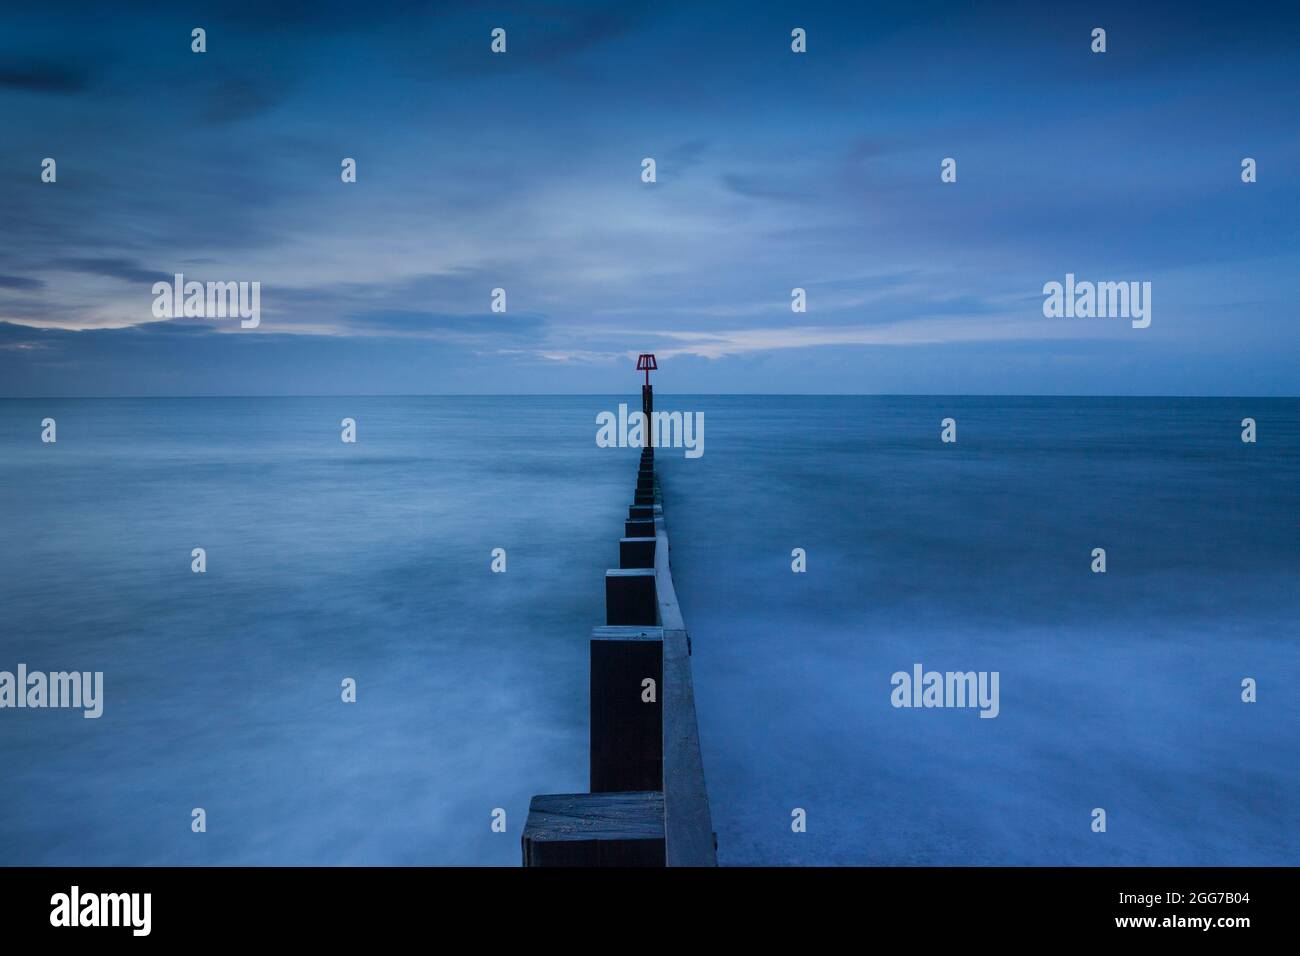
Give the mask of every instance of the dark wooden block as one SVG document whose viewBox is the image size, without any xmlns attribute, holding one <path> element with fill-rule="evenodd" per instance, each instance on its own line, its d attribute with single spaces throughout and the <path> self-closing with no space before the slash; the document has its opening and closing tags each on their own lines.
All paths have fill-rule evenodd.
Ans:
<svg viewBox="0 0 1300 956">
<path fill-rule="evenodd" d="M 658 624 L 658 609 L 654 568 L 638 568 L 634 569 L 610 569 L 606 571 L 606 583 L 607 625 L 652 626 Z"/>
<path fill-rule="evenodd" d="M 532 798 L 521 842 L 524 866 L 666 866 L 663 792 L 627 792 L 619 793 L 539 795 Z"/>
<path fill-rule="evenodd" d="M 625 522 L 625 537 L 653 537 L 655 534 L 654 520 L 630 520 Z M 653 507 L 649 506 L 652 512 Z"/>
<path fill-rule="evenodd" d="M 590 787 L 592 792 L 657 790 L 663 787 L 662 664 L 662 630 L 658 627 L 606 627 L 593 628 L 590 644 Z M 647 678 L 654 681 L 654 701 L 645 701 Z"/>
<path fill-rule="evenodd" d="M 653 505 L 633 505 L 629 507 L 629 519 L 636 520 L 646 520 L 653 521 Z"/>
<path fill-rule="evenodd" d="M 619 567 L 654 567 L 654 547 L 655 537 L 625 537 L 619 539 Z"/>
</svg>

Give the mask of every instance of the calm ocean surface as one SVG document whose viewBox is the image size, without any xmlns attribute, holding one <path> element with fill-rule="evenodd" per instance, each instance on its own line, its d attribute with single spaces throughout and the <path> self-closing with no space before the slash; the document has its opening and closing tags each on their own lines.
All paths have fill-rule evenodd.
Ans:
<svg viewBox="0 0 1300 956">
<path fill-rule="evenodd" d="M 726 397 L 657 396 L 658 407 L 706 412 L 705 456 L 659 453 L 676 585 L 693 644 L 697 703 L 720 862 L 732 864 L 1300 864 L 1300 400 Z M 595 447 L 596 413 L 638 397 L 0 400 L 0 669 L 104 671 L 104 716 L 90 721 L 74 710 L 0 710 L 0 864 L 519 864 L 519 837 L 531 794 L 587 790 L 587 636 L 603 618 L 603 569 L 615 564 L 637 453 Z M 1000 671 L 1000 715 L 890 707 L 891 673 L 925 669 Z M 957 418 L 959 443 L 940 444 L 939 420 Z M 1239 441 L 1244 416 L 1259 420 L 1258 444 Z M 508 573 L 489 573 L 492 548 L 508 550 Z M 57 419 L 58 444 L 40 443 L 40 420 Z M 1108 573 L 1089 573 L 1092 548 L 1107 549 Z M 1259 703 L 1240 702 L 1240 680 L 1258 680 Z M 358 420 L 358 444 L 339 441 L 343 417 Z M 807 549 L 808 573 L 790 573 L 793 547 Z M 358 680 L 358 703 L 340 702 L 342 678 Z M 190 573 L 193 547 L 207 549 L 207 574 Z M 190 833 L 193 807 L 206 808 L 208 833 Z M 792 808 L 807 810 L 808 833 L 791 833 Z M 1089 831 L 1093 807 L 1106 808 L 1107 833 Z M 507 810 L 508 833 L 489 831 L 495 807 Z"/>
</svg>

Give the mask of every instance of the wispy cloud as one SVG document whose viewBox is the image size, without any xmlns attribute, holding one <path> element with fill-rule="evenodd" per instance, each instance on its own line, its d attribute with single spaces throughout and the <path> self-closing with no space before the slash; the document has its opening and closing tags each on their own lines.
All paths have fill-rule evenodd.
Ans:
<svg viewBox="0 0 1300 956">
<path fill-rule="evenodd" d="M 29 60 L 0 60 L 0 87 L 32 93 L 74 94 L 86 90 L 90 85 L 91 71 L 82 65 L 52 60 Z"/>
<path fill-rule="evenodd" d="M 37 290 L 43 288 L 46 284 L 41 280 L 29 277 L 4 275 L 0 275 L 0 289 L 7 289 L 27 291 Z"/>
<path fill-rule="evenodd" d="M 642 328 L 613 333 L 653 344 L 656 354 L 668 358 L 685 355 L 717 360 L 746 354 L 826 347 L 907 347 L 982 342 L 1090 339 L 1109 331 L 1102 327 L 1043 320 L 1039 322 L 1015 320 L 991 321 L 983 314 L 955 317 L 930 318 L 865 325 L 756 327 L 717 331 L 704 331 Z M 637 349 L 619 349 L 607 351 L 537 349 L 533 354 L 570 361 L 605 361 L 637 354 Z"/>
<path fill-rule="evenodd" d="M 54 268 L 117 279 L 140 284 L 151 284 L 156 281 L 170 279 L 171 275 L 162 270 L 153 270 L 143 267 L 138 261 L 125 257 L 68 257 L 54 260 L 52 264 Z"/>
</svg>

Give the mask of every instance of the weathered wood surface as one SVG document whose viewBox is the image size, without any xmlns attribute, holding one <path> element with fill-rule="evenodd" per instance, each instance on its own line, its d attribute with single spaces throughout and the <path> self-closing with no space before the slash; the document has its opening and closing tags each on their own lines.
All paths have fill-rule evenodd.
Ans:
<svg viewBox="0 0 1300 956">
<path fill-rule="evenodd" d="M 640 626 L 657 624 L 656 571 L 651 568 L 641 568 L 623 569 L 606 570 L 606 626 L 625 625 Z"/>
<path fill-rule="evenodd" d="M 607 626 L 593 629 L 591 644 L 591 793 L 534 796 L 522 841 L 524 866 L 717 866 L 694 699 L 689 640 L 672 583 L 669 545 L 659 483 L 653 479 L 653 449 L 642 450 L 637 491 L 620 545 L 620 568 L 606 571 Z M 642 680 L 653 675 L 658 666 L 658 713 L 637 708 L 652 706 L 641 701 Z"/>
<path fill-rule="evenodd" d="M 625 537 L 620 539 L 620 568 L 653 568 L 657 538 L 651 537 Z"/>
<path fill-rule="evenodd" d="M 717 866 L 716 849 L 705 780 L 693 688 L 689 640 L 673 586 L 670 565 L 670 548 L 660 499 L 656 506 L 656 585 L 660 623 L 663 629 L 663 737 L 665 828 L 668 866 Z"/>
<path fill-rule="evenodd" d="M 666 858 L 664 822 L 664 798 L 661 792 L 624 792 L 616 793 L 538 795 L 531 799 L 527 823 L 521 841 L 524 866 L 664 866 Z"/>
<path fill-rule="evenodd" d="M 590 644 L 590 792 L 661 790 L 663 774 L 662 739 L 662 630 L 657 627 L 594 627 Z M 654 681 L 649 689 L 645 684 L 646 680 Z"/>
</svg>

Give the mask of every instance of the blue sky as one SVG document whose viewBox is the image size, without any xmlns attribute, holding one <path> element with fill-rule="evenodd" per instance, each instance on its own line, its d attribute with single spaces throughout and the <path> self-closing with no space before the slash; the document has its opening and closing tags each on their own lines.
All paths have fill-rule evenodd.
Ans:
<svg viewBox="0 0 1300 956">
<path fill-rule="evenodd" d="M 0 12 L 0 395 L 152 395 L 627 391 L 637 351 L 660 355 L 659 387 L 674 392 L 750 392 L 1299 395 L 1300 64 L 1296 6 L 1073 4 L 466 3 L 435 4 L 62 4 Z M 151 284 L 178 271 L 190 279 L 261 282 L 262 325 L 246 331 L 230 320 L 155 320 Z M 1152 282 L 1152 327 L 1136 331 L 1125 320 L 1044 318 L 1041 286 L 1070 272 L 1083 279 Z M 808 30 L 808 54 L 790 52 L 790 29 Z M 208 53 L 190 53 L 192 27 L 208 30 Z M 1089 51 L 1092 27 L 1107 28 L 1108 53 Z M 507 29 L 508 53 L 491 55 L 489 32 Z M 1257 159 L 1259 182 L 1240 182 L 1242 157 Z M 342 157 L 357 159 L 358 183 L 340 182 Z M 957 159 L 958 182 L 940 183 L 940 160 Z M 807 289 L 808 312 L 791 313 L 790 289 Z M 492 288 L 507 289 L 508 312 L 489 312 Z M 641 183 L 641 159 L 655 157 L 659 182 Z M 58 183 L 40 182 L 40 161 L 57 159 Z"/>
</svg>

